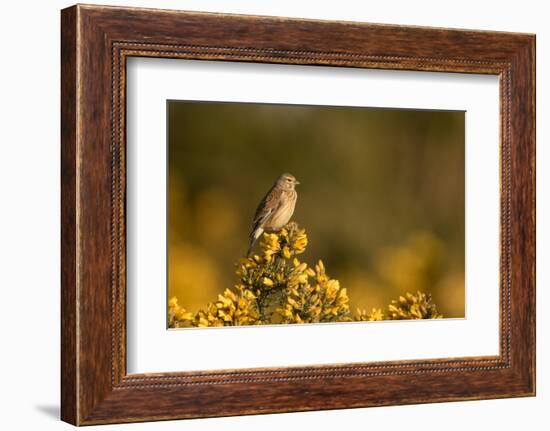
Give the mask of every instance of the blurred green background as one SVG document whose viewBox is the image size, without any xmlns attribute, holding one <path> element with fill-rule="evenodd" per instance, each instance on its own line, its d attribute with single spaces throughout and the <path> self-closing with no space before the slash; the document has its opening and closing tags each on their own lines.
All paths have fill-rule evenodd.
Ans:
<svg viewBox="0 0 550 431">
<path fill-rule="evenodd" d="M 168 297 L 176 296 L 181 307 L 194 312 L 216 299 L 218 293 L 235 284 L 235 262 L 246 253 L 251 220 L 259 202 L 281 173 L 290 172 L 299 180 L 297 204 L 293 219 L 308 233 L 309 245 L 302 259 L 312 264 L 322 258 L 329 274 L 348 289 L 352 314 L 358 308 L 386 307 L 391 300 L 406 292 L 421 290 L 431 295 L 444 317 L 464 317 L 465 169 L 465 112 L 314 106 L 168 101 Z"/>
</svg>

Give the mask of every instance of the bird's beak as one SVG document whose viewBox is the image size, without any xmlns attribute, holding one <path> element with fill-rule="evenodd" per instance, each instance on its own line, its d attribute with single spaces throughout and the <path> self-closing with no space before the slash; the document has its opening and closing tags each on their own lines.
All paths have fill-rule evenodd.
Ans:
<svg viewBox="0 0 550 431">
<path fill-rule="evenodd" d="M 299 185 L 301 183 L 297 180 L 295 180 L 295 185 Z"/>
</svg>

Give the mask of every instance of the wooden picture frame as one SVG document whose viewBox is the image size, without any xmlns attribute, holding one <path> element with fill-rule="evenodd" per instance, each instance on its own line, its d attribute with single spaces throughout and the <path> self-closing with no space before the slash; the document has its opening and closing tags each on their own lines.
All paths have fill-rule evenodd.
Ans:
<svg viewBox="0 0 550 431">
<path fill-rule="evenodd" d="M 77 5 L 62 11 L 61 41 L 62 235 L 61 416 L 64 421 L 78 425 L 283 412 L 527 396 L 535 395 L 535 35 L 414 27 L 110 7 Z M 127 375 L 125 344 L 125 189 L 125 123 L 126 59 L 133 56 L 312 65 L 401 70 L 454 72 L 499 75 L 500 81 L 501 172 L 500 352 L 498 356 L 278 368 Z"/>
</svg>

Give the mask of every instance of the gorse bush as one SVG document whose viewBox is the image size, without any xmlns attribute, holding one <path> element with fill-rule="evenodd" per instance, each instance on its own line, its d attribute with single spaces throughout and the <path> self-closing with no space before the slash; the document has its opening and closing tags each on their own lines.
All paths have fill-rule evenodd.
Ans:
<svg viewBox="0 0 550 431">
<path fill-rule="evenodd" d="M 176 297 L 169 299 L 168 322 L 170 328 L 275 324 L 365 321 L 441 318 L 429 294 L 418 292 L 414 294 L 408 293 L 391 302 L 385 310 L 373 308 L 370 312 L 358 309 L 354 316 L 349 309 L 349 299 L 346 289 L 341 287 L 339 281 L 328 277 L 323 263 L 320 259 L 313 268 L 298 258 L 306 249 L 308 240 L 305 230 L 300 228 L 295 222 L 291 222 L 277 233 L 264 233 L 258 254 L 241 259 L 237 265 L 236 274 L 238 281 L 233 289 L 227 289 L 204 308 L 195 313 L 187 311 L 179 305 Z"/>
</svg>

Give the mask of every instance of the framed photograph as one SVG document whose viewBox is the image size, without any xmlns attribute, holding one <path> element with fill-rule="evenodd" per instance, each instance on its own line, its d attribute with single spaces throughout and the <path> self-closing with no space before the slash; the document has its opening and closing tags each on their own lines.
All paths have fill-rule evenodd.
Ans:
<svg viewBox="0 0 550 431">
<path fill-rule="evenodd" d="M 535 395 L 535 35 L 81 5 L 62 10 L 62 155 L 62 420 L 82 425 L 528 396 Z"/>
</svg>

